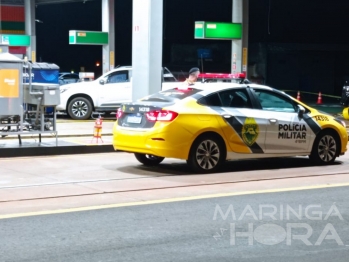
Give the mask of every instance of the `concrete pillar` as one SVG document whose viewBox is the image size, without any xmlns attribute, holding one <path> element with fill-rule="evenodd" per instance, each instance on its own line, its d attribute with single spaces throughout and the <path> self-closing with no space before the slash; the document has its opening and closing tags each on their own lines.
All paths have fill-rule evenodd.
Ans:
<svg viewBox="0 0 349 262">
<path fill-rule="evenodd" d="M 133 32 L 132 45 L 132 65 L 133 69 L 132 76 L 132 89 L 133 87 L 132 97 L 133 101 L 161 90 L 162 53 L 163 18 L 163 0 L 133 0 L 133 23 L 132 28 Z"/>
<path fill-rule="evenodd" d="M 246 73 L 246 77 L 247 77 L 248 65 L 248 44 L 249 24 L 249 0 L 244 0 L 243 3 L 243 29 L 242 46 L 243 50 L 242 51 L 242 71 Z"/>
<path fill-rule="evenodd" d="M 30 41 L 30 45 L 31 46 L 27 47 L 26 56 L 29 58 L 27 59 L 33 61 L 31 62 L 36 62 L 36 38 L 35 17 L 35 0 L 26 0 L 25 2 L 24 0 L 25 8 L 25 34 L 30 36 L 31 40 Z"/>
<path fill-rule="evenodd" d="M 232 13 L 232 23 L 242 23 L 242 40 L 232 40 L 232 57 L 231 61 L 232 67 L 231 72 L 234 73 L 245 72 L 247 75 L 248 51 L 248 16 L 249 0 L 232 0 L 232 4 L 233 8 Z"/>
<path fill-rule="evenodd" d="M 102 0 L 102 31 L 104 32 L 108 32 L 109 39 L 108 40 L 108 45 L 103 45 L 102 58 L 102 72 L 103 74 L 111 70 L 115 67 L 115 20 L 114 16 L 115 16 L 114 8 L 115 4 L 115 0 Z"/>
</svg>

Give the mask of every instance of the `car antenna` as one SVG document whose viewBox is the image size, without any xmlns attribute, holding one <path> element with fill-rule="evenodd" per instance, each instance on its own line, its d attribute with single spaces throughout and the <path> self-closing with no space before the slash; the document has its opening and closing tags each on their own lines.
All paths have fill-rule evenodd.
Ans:
<svg viewBox="0 0 349 262">
<path fill-rule="evenodd" d="M 201 53 L 201 62 L 202 72 L 201 70 L 202 74 L 204 73 L 203 64 L 203 57 Z M 205 81 L 204 76 L 201 81 L 203 84 Z"/>
<path fill-rule="evenodd" d="M 186 76 L 182 70 L 181 71 L 181 72 L 185 79 L 186 79 Z"/>
</svg>

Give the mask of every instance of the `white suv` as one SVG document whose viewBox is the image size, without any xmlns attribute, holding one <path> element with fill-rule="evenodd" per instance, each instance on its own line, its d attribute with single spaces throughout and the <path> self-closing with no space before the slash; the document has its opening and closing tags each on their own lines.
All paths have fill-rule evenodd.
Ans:
<svg viewBox="0 0 349 262">
<path fill-rule="evenodd" d="M 71 118 L 78 120 L 84 120 L 90 118 L 93 112 L 105 112 L 103 113 L 115 112 L 121 103 L 130 102 L 132 99 L 132 66 L 123 66 L 110 71 L 93 81 L 87 82 L 82 82 L 64 85 L 60 87 L 61 96 L 60 97 L 61 104 L 56 107 L 57 111 L 66 111 Z M 164 68 L 164 78 L 167 79 L 163 82 L 175 82 L 176 78 L 169 72 L 167 68 Z"/>
</svg>

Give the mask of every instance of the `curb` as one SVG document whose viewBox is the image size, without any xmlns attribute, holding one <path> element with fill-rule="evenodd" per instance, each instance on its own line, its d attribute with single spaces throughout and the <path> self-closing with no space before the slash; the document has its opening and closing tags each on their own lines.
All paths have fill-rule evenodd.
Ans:
<svg viewBox="0 0 349 262">
<path fill-rule="evenodd" d="M 93 137 L 93 134 L 67 134 L 63 135 L 58 135 L 57 138 L 60 139 L 58 138 L 76 137 Z M 21 136 L 22 141 L 24 139 L 31 139 L 34 137 L 32 136 L 39 137 L 38 134 L 25 134 Z M 7 140 L 18 140 L 18 139 L 17 135 L 8 135 L 8 136 L 0 138 L 0 142 L 3 138 L 3 140 L 9 139 Z M 50 138 L 55 139 L 55 136 L 51 136 L 43 134 L 42 134 L 41 138 Z M 102 134 L 102 138 L 104 136 L 111 136 L 114 134 L 110 133 L 106 133 L 108 134 Z"/>
<path fill-rule="evenodd" d="M 110 145 L 87 146 L 87 145 L 66 146 L 44 147 L 36 147 L 14 148 L 10 148 L 0 149 L 0 157 L 4 158 L 13 157 L 21 157 L 36 156 L 61 155 L 80 154 L 103 153 L 116 152 L 113 147 L 114 146 Z"/>
</svg>

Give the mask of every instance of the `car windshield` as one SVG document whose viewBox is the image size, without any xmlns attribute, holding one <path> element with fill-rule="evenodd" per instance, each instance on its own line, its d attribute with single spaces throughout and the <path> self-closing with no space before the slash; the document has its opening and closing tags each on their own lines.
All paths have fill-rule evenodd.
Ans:
<svg viewBox="0 0 349 262">
<path fill-rule="evenodd" d="M 183 89 L 177 88 L 173 88 L 175 89 L 171 89 L 159 92 L 146 97 L 140 100 L 143 101 L 162 102 L 174 102 L 174 101 L 183 99 L 201 91 L 200 89 L 190 88 Z"/>
</svg>

